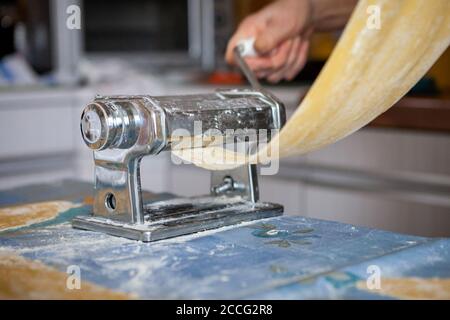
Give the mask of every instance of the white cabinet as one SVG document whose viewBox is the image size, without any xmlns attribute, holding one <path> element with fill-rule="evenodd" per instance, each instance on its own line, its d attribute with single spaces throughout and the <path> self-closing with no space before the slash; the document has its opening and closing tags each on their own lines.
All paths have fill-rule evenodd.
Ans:
<svg viewBox="0 0 450 320">
<path fill-rule="evenodd" d="M 74 133 L 72 130 L 72 114 L 73 98 L 59 95 L 48 96 L 40 94 L 29 96 L 22 94 L 17 94 L 6 97 L 0 97 L 0 144 L 1 148 L 0 157 L 2 160 L 10 158 L 20 158 L 28 156 L 33 156 L 72 151 L 74 147 Z"/>
<path fill-rule="evenodd" d="M 73 111 L 75 97 L 70 90 L 40 90 L 38 91 L 1 93 L 0 98 L 0 189 L 10 188 L 18 185 L 43 182 L 57 179 L 72 178 L 76 172 L 75 157 L 76 153 L 75 146 L 75 133 L 73 129 L 74 116 Z"/>
<path fill-rule="evenodd" d="M 396 130 L 370 129 L 365 128 L 335 144 L 305 156 L 285 160 L 278 175 L 270 179 L 282 179 L 287 182 L 296 181 L 301 183 L 301 213 L 310 217 L 339 221 L 401 232 L 432 236 L 450 236 L 450 135 Z M 291 196 L 280 193 L 279 199 L 281 203 L 292 201 Z"/>
<path fill-rule="evenodd" d="M 415 174 L 424 173 L 428 174 L 445 175 L 450 179 L 450 134 L 443 134 L 401 130 L 370 128 L 365 128 L 342 140 L 321 150 L 308 155 L 308 160 L 325 164 L 331 164 L 336 166 L 378 170 L 386 170 L 396 172 L 409 172 Z"/>
<path fill-rule="evenodd" d="M 277 176 L 261 176 L 259 179 L 260 197 L 262 201 L 282 204 L 286 215 L 307 216 L 307 209 L 305 205 L 307 203 L 306 194 L 306 186 L 299 181 L 289 180 L 277 178 Z"/>
<path fill-rule="evenodd" d="M 450 208 L 437 205 L 433 205 L 415 201 L 408 201 L 380 193 L 374 193 L 352 190 L 325 188 L 311 185 L 306 188 L 306 193 L 305 212 L 311 217 L 328 220 L 338 221 L 387 230 L 391 230 L 396 232 L 426 236 L 450 236 Z"/>
</svg>

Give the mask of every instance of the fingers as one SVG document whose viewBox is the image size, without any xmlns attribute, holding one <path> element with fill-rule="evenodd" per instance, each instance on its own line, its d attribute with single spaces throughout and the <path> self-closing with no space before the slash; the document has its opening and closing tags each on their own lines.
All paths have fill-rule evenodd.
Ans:
<svg viewBox="0 0 450 320">
<path fill-rule="evenodd" d="M 297 57 L 291 68 L 286 72 L 285 77 L 286 80 L 291 80 L 302 70 L 305 65 L 307 61 L 309 46 L 310 43 L 308 39 L 307 41 L 302 42 L 299 49 L 297 53 Z"/>
<path fill-rule="evenodd" d="M 272 60 L 270 56 L 261 56 L 257 57 L 253 57 L 245 58 L 245 60 L 252 71 L 256 72 L 263 71 L 271 71 L 273 67 Z"/>
<path fill-rule="evenodd" d="M 246 61 L 250 68 L 255 74 L 256 78 L 265 78 L 272 83 L 278 83 L 281 79 L 292 80 L 297 75 L 307 62 L 307 59 L 309 47 L 309 39 L 304 41 L 302 37 L 298 36 L 293 39 L 288 40 L 284 42 L 277 48 L 268 55 L 257 57 L 246 58 Z"/>
<path fill-rule="evenodd" d="M 307 30 L 301 35 L 290 37 L 280 42 L 276 38 L 282 36 L 284 38 L 286 31 L 280 30 L 284 28 L 278 28 L 273 25 L 269 29 L 270 19 L 261 15 L 259 16 L 249 16 L 241 23 L 237 31 L 230 40 L 228 44 L 225 57 L 228 63 L 235 65 L 234 56 L 234 48 L 242 39 L 251 38 L 255 38 L 255 49 L 259 50 L 260 55 L 256 57 L 246 57 L 245 59 L 250 69 L 254 72 L 256 77 L 261 78 L 267 78 L 268 81 L 274 83 L 278 82 L 282 79 L 291 80 L 303 67 L 306 62 L 308 47 L 308 40 L 311 33 Z M 264 54 L 260 53 L 264 50 Z M 273 47 L 274 43 L 277 46 Z"/>
<path fill-rule="evenodd" d="M 225 55 L 226 62 L 230 64 L 235 65 L 234 56 L 233 51 L 239 41 L 248 38 L 255 38 L 263 27 L 264 21 L 262 21 L 253 16 L 249 16 L 242 21 L 234 35 L 231 38 L 228 43 Z"/>
<path fill-rule="evenodd" d="M 294 32 L 292 26 L 296 24 L 294 20 L 286 21 L 283 17 L 283 10 L 279 12 L 279 8 L 275 9 L 281 4 L 277 4 L 273 6 L 269 6 L 259 12 L 249 16 L 242 21 L 238 27 L 237 30 L 229 41 L 225 55 L 226 61 L 230 64 L 234 64 L 233 50 L 238 43 L 240 41 L 247 38 L 255 38 L 254 47 L 260 56 L 271 55 L 273 54 L 273 50 L 280 47 L 283 43 L 293 37 L 298 32 Z M 257 67 L 257 69 L 264 68 L 262 67 Z M 277 60 L 275 63 L 279 63 Z"/>
<path fill-rule="evenodd" d="M 267 54 L 287 40 L 293 38 L 301 33 L 309 25 L 311 11 L 310 6 L 310 1 L 289 0 L 291 1 L 277 1 L 266 7 L 266 10 L 262 10 L 260 14 L 261 18 L 265 20 L 265 27 L 255 40 L 255 50 L 261 54 Z"/>
<path fill-rule="evenodd" d="M 293 79 L 304 67 L 307 61 L 309 50 L 310 42 L 310 38 L 313 32 L 313 28 L 308 28 L 304 33 L 302 37 L 302 39 L 304 39 L 301 43 L 296 54 L 296 57 L 295 61 L 287 71 L 284 78 L 289 81 Z"/>
<path fill-rule="evenodd" d="M 294 42 L 294 40 L 288 40 L 283 42 L 279 47 L 275 49 L 268 55 L 258 57 L 246 58 L 246 61 L 250 68 L 254 72 L 256 76 L 260 78 L 264 78 L 268 75 L 278 71 L 284 67 L 290 56 Z"/>
<path fill-rule="evenodd" d="M 272 20 L 267 21 L 267 27 L 263 33 L 259 34 L 255 41 L 254 45 L 255 49 L 258 53 L 262 55 L 267 54 L 272 50 L 280 45 L 290 37 L 289 30 L 285 25 L 274 19 L 270 19 Z"/>
<path fill-rule="evenodd" d="M 230 40 L 228 43 L 225 56 L 225 59 L 228 64 L 235 64 L 233 51 L 239 41 L 245 37 L 240 34 L 236 33 Z"/>
<path fill-rule="evenodd" d="M 283 68 L 285 64 L 289 57 L 292 47 L 293 43 L 293 39 L 289 39 L 289 40 L 284 41 L 271 56 L 272 68 L 273 72 L 275 72 Z"/>
<path fill-rule="evenodd" d="M 295 63 L 301 43 L 301 38 L 298 36 L 292 40 L 292 45 L 287 58 L 282 68 L 275 70 L 269 75 L 267 76 L 267 80 L 274 83 L 279 82 L 286 74 L 293 65 Z"/>
<path fill-rule="evenodd" d="M 290 50 L 286 50 L 286 45 L 292 46 L 293 42 L 289 42 L 285 45 L 285 41 L 292 40 L 297 36 L 299 36 L 312 24 L 312 8 L 311 1 L 287 0 L 282 1 L 275 1 L 257 12 L 245 18 L 229 41 L 225 55 L 226 61 L 230 64 L 235 64 L 233 53 L 234 48 L 240 40 L 247 38 L 255 38 L 254 46 L 256 51 L 265 58 L 259 58 L 251 62 L 251 68 L 257 73 L 262 75 L 274 70 L 278 70 L 285 65 L 289 55 L 285 52 Z M 278 60 L 284 56 L 284 62 Z M 292 64 L 292 57 L 289 63 Z"/>
</svg>

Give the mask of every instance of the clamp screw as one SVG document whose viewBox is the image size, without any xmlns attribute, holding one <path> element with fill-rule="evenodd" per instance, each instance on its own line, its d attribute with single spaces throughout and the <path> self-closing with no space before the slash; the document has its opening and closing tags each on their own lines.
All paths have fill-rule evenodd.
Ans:
<svg viewBox="0 0 450 320">
<path fill-rule="evenodd" d="M 221 194 L 225 193 L 229 191 L 245 191 L 245 185 L 241 183 L 234 181 L 234 179 L 233 178 L 229 176 L 225 176 L 222 183 L 218 185 L 211 188 L 212 192 L 215 194 Z"/>
</svg>

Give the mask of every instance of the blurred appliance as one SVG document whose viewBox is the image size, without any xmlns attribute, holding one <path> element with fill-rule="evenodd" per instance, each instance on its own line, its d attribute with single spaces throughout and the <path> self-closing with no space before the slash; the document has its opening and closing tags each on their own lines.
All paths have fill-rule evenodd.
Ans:
<svg viewBox="0 0 450 320">
<path fill-rule="evenodd" d="M 172 0 L 89 0 L 83 2 L 83 8 L 85 20 L 84 30 L 85 42 L 85 51 L 90 52 L 119 52 L 180 51 L 187 50 L 188 42 L 187 36 L 188 32 L 187 27 L 188 21 L 186 1 Z"/>
<path fill-rule="evenodd" d="M 50 73 L 53 77 L 53 81 L 58 84 L 75 84 L 78 80 L 78 63 L 81 51 L 81 31 L 78 29 L 69 29 L 66 24 L 69 15 L 68 8 L 73 5 L 80 6 L 80 0 L 17 0 L 13 1 L 7 1 L 16 13 L 13 38 L 14 46 L 14 50 L 22 54 L 26 59 L 30 65 L 37 73 L 44 74 Z"/>
<path fill-rule="evenodd" d="M 57 84 L 75 84 L 80 79 L 78 65 L 82 51 L 88 53 L 143 53 L 144 57 L 151 53 L 185 53 L 189 64 L 198 64 L 205 71 L 215 70 L 222 63 L 227 41 L 233 30 L 234 24 L 234 0 L 189 0 L 185 1 L 171 0 L 17 0 L 9 0 L 19 13 L 19 22 L 14 25 L 14 45 L 26 58 L 35 71 L 41 74 L 50 73 Z M 68 19 L 72 13 L 69 8 L 77 5 L 81 11 L 81 29 L 72 29 L 67 26 Z M 11 37 L 11 30 L 3 30 L 2 43 L 11 45 L 11 39 L 7 41 L 6 36 Z"/>
<path fill-rule="evenodd" d="M 224 53 L 227 41 L 233 30 L 233 1 L 227 0 L 189 0 L 185 1 L 173 0 L 91 0 L 83 2 L 84 22 L 84 46 L 87 53 L 115 52 L 120 53 L 128 52 L 139 53 L 184 53 L 194 61 L 200 64 L 203 70 L 212 70 L 216 68 Z"/>
<path fill-rule="evenodd" d="M 235 19 L 234 1 L 230 0 L 188 0 L 189 32 L 189 52 L 192 57 L 199 60 L 203 69 L 209 71 L 219 68 L 224 65 L 223 55 L 224 55 L 228 41 L 234 31 Z"/>
<path fill-rule="evenodd" d="M 8 1 L 3 1 L 0 5 L 0 39 L 2 44 L 0 47 L 0 59 L 6 55 L 10 54 L 14 52 L 14 31 L 15 25 L 17 21 L 17 10 L 14 6 L 14 2 L 12 0 Z"/>
</svg>

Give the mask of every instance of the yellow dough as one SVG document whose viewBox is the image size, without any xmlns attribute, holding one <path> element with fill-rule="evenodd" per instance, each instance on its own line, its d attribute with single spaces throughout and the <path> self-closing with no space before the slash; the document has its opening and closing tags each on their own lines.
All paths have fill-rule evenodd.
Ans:
<svg viewBox="0 0 450 320">
<path fill-rule="evenodd" d="M 172 154 L 181 160 L 187 163 L 193 163 L 202 168 L 209 170 L 225 170 L 232 169 L 238 166 L 246 163 L 250 161 L 250 156 L 247 156 L 243 153 L 234 152 L 225 148 L 217 146 L 211 146 L 213 147 L 197 148 L 183 148 L 179 147 L 172 150 Z"/>
<path fill-rule="evenodd" d="M 1 208 L 0 209 L 0 231 L 8 230 L 41 222 L 55 218 L 60 213 L 79 206 L 81 205 L 66 201 L 49 201 L 47 202 L 33 203 Z"/>
<path fill-rule="evenodd" d="M 340 40 L 319 76 L 295 113 L 269 145 L 279 144 L 279 155 L 272 155 L 272 158 L 303 154 L 324 147 L 341 139 L 361 128 L 393 105 L 413 87 L 446 49 L 450 42 L 450 0 L 360 0 Z M 235 167 L 243 164 L 247 159 L 239 155 L 231 164 L 223 160 L 223 153 L 197 148 L 194 152 L 183 155 L 176 151 L 177 156 L 202 167 L 217 169 Z M 372 28 L 369 23 L 373 12 L 370 6 L 378 6 L 380 14 L 380 29 Z M 261 155 L 267 153 L 263 148 L 257 157 L 249 160 L 253 162 L 261 160 Z"/>
<path fill-rule="evenodd" d="M 0 252 L 0 299 L 130 299 L 132 297 L 123 293 L 115 292 L 99 286 L 86 282 L 82 281 L 80 289 L 75 289 L 71 290 L 67 289 L 66 282 L 69 275 L 45 265 L 38 261 L 32 261 L 8 252 Z"/>
<path fill-rule="evenodd" d="M 389 296 L 401 299 L 450 299 L 450 279 L 446 278 L 442 279 L 440 278 L 381 278 L 381 286 L 379 290 L 369 290 L 365 281 L 359 281 L 357 284 L 357 288 L 361 290 L 367 290 L 367 291 L 385 296 Z"/>
</svg>

